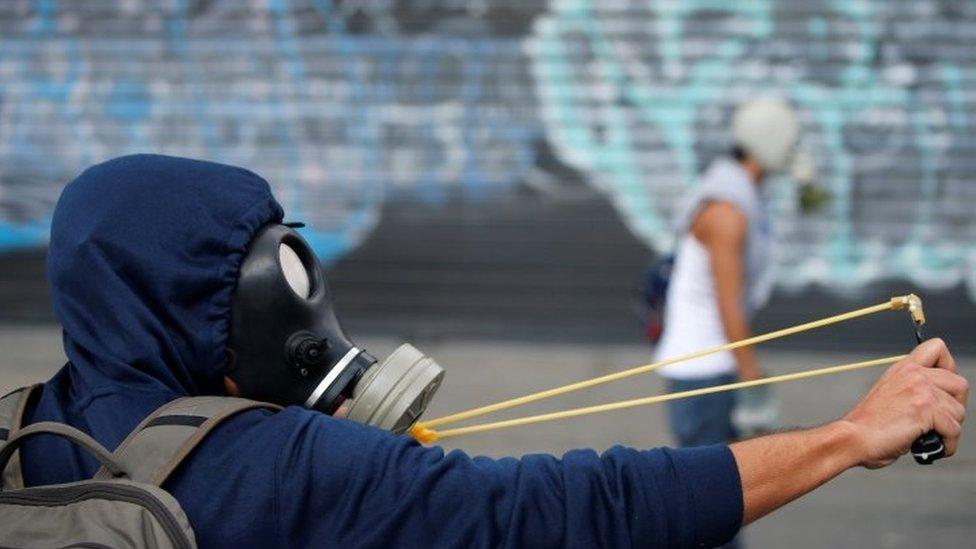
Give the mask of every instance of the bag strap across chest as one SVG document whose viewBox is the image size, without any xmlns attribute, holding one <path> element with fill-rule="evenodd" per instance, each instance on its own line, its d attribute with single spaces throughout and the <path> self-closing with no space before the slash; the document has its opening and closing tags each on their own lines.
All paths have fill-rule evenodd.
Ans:
<svg viewBox="0 0 976 549">
<path fill-rule="evenodd" d="M 160 486 L 207 435 L 223 421 L 239 413 L 254 409 L 280 410 L 280 407 L 272 404 L 231 397 L 183 397 L 167 403 L 145 418 L 118 447 L 113 454 L 114 458 L 125 470 L 131 480 Z M 103 466 L 97 472 L 93 479 L 109 479 L 113 475 Z"/>
<path fill-rule="evenodd" d="M 30 385 L 13 391 L 0 398 L 0 451 L 5 446 L 7 442 L 21 427 L 25 411 L 30 398 L 35 391 L 41 385 Z M 0 485 L 16 488 L 24 487 L 20 464 L 19 451 L 12 458 L 8 467 L 3 471 Z"/>
</svg>

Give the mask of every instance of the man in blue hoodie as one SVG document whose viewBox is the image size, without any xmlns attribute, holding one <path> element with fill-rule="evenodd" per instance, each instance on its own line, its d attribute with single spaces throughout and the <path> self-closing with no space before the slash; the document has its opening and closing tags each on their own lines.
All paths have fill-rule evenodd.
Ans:
<svg viewBox="0 0 976 549">
<path fill-rule="evenodd" d="M 164 485 L 185 509 L 201 547 L 234 546 L 620 546 L 701 547 L 724 543 L 747 523 L 813 489 L 852 466 L 882 467 L 900 457 L 918 435 L 934 428 L 944 437 L 949 456 L 955 452 L 968 389 L 943 342 L 932 340 L 887 371 L 862 401 L 841 420 L 813 429 L 704 448 L 639 450 L 615 446 L 600 456 L 591 450 L 571 451 L 559 459 L 545 454 L 496 460 L 421 446 L 412 439 L 293 405 L 277 413 L 258 409 L 234 416 L 212 432 Z M 57 420 L 83 430 L 108 448 L 115 448 L 140 420 L 164 403 L 184 395 L 222 395 L 238 390 L 229 375 L 227 354 L 235 289 L 249 245 L 261 228 L 281 223 L 283 212 L 263 179 L 243 168 L 149 154 L 117 158 L 89 169 L 66 187 L 54 213 L 47 269 L 68 363 L 45 384 L 26 414 L 26 423 Z M 89 479 L 99 464 L 61 438 L 40 437 L 27 441 L 21 456 L 27 486 Z"/>
</svg>

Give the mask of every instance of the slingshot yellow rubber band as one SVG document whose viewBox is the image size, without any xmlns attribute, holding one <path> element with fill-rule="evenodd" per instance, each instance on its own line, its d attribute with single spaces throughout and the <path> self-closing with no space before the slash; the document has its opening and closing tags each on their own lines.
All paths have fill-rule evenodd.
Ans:
<svg viewBox="0 0 976 549">
<path fill-rule="evenodd" d="M 606 412 L 686 398 L 816 377 L 894 363 L 908 356 L 903 354 L 889 357 L 775 376 L 753 380 L 641 398 L 524 417 L 439 431 L 431 429 L 419 423 L 410 430 L 410 434 L 420 442 L 427 444 L 449 437 L 495 430 L 506 428 L 570 418 L 585 415 Z"/>
<path fill-rule="evenodd" d="M 895 362 L 908 355 L 903 355 L 760 379 L 701 389 L 655 396 L 520 418 L 439 431 L 432 428 L 437 426 L 457 422 L 536 401 L 652 371 L 667 365 L 692 360 L 709 355 L 748 346 L 888 310 L 907 310 L 916 324 L 921 325 L 926 322 L 921 299 L 914 294 L 893 297 L 883 303 L 774 331 L 669 359 L 515 398 L 415 424 L 409 431 L 410 436 L 423 443 L 431 443 L 445 437 L 473 433 L 620 409 L 719 392 L 826 375 Z"/>
<path fill-rule="evenodd" d="M 507 400 L 419 423 L 415 427 L 418 433 L 423 430 L 476 417 L 544 399 L 653 371 L 665 366 L 780 338 L 888 310 L 909 309 L 913 315 L 922 315 L 921 300 L 913 294 L 891 298 L 889 301 L 872 306 L 774 331 L 684 355 L 610 374 L 605 375 Z"/>
</svg>

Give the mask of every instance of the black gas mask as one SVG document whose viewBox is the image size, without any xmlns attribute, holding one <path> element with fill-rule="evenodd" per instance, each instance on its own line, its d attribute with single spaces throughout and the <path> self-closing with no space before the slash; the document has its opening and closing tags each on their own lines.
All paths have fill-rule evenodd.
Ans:
<svg viewBox="0 0 976 549">
<path fill-rule="evenodd" d="M 271 224 L 262 228 L 254 237 L 241 266 L 231 308 L 231 324 L 228 345 L 229 376 L 237 385 L 243 397 L 285 405 L 299 404 L 311 409 L 400 433 L 404 432 L 419 419 L 442 381 L 444 370 L 410 344 L 401 345 L 382 363 L 355 345 L 344 333 L 333 308 L 333 297 L 317 259 L 308 244 L 289 225 Z"/>
</svg>

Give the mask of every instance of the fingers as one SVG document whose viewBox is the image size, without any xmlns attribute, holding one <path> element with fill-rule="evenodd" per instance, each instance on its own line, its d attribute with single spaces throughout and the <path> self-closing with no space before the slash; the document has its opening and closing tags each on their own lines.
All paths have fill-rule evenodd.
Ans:
<svg viewBox="0 0 976 549">
<path fill-rule="evenodd" d="M 912 386 L 919 412 L 928 417 L 922 430 L 936 429 L 944 441 L 947 457 L 956 453 L 962 431 L 961 425 L 965 419 L 969 387 L 968 381 L 956 373 L 956 364 L 944 342 L 938 339 L 933 339 L 920 344 L 901 365 L 899 372 Z"/>
<path fill-rule="evenodd" d="M 941 393 L 939 397 L 941 410 L 945 412 L 947 416 L 960 425 L 964 423 L 966 415 L 966 410 L 964 406 L 944 393 Z"/>
<path fill-rule="evenodd" d="M 936 387 L 932 387 L 921 392 L 927 396 L 921 398 L 924 407 L 928 407 L 931 420 L 931 427 L 924 427 L 923 432 L 933 428 L 941 437 L 945 445 L 946 455 L 951 456 L 955 454 L 962 432 L 961 426 L 965 419 L 966 411 L 965 406 L 951 394 Z"/>
<path fill-rule="evenodd" d="M 945 397 L 944 405 L 937 408 L 933 416 L 933 424 L 934 428 L 941 436 L 944 442 L 947 456 L 952 456 L 956 452 L 962 431 L 961 423 L 950 409 L 949 403 L 959 404 L 949 397 Z"/>
<path fill-rule="evenodd" d="M 961 405 L 965 404 L 968 396 L 969 386 L 968 381 L 962 376 L 946 370 L 936 369 L 926 369 L 922 372 L 935 386 L 951 396 Z"/>
<path fill-rule="evenodd" d="M 943 340 L 939 338 L 932 338 L 916 346 L 909 356 L 911 361 L 927 368 L 937 368 L 947 370 L 951 372 L 956 372 L 957 370 L 955 362 L 948 348 Z"/>
</svg>

